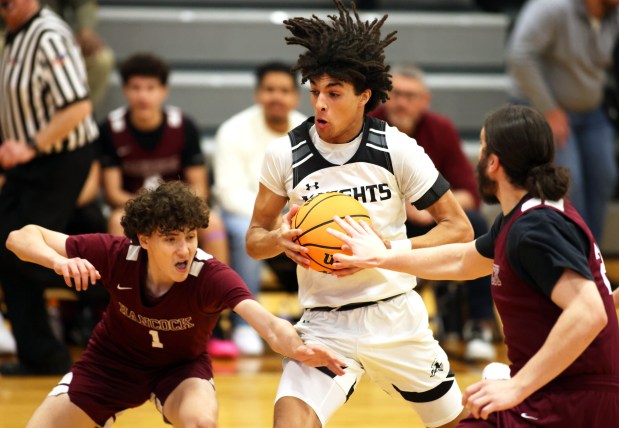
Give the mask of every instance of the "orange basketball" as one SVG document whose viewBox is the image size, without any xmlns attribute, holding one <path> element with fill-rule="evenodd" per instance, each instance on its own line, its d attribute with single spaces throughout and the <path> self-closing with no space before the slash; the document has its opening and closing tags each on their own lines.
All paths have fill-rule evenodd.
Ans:
<svg viewBox="0 0 619 428">
<path fill-rule="evenodd" d="M 333 220 L 334 216 L 343 217 L 347 215 L 355 219 L 362 219 L 370 224 L 370 218 L 368 212 L 364 206 L 351 196 L 337 192 L 330 192 L 317 195 L 303 204 L 292 220 L 291 228 L 300 228 L 303 232 L 294 241 L 310 250 L 307 256 L 310 260 L 310 268 L 320 272 L 328 273 L 332 271 L 330 266 L 334 263 L 333 254 L 341 251 L 342 242 L 327 232 L 327 227 L 344 232 Z"/>
</svg>

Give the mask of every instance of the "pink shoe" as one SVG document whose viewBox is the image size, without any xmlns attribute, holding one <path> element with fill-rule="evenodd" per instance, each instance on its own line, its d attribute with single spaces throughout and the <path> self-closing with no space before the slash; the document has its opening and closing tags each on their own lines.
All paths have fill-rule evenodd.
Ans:
<svg viewBox="0 0 619 428">
<path fill-rule="evenodd" d="M 207 352 L 210 356 L 214 358 L 231 359 L 235 359 L 239 357 L 239 350 L 235 344 L 230 340 L 224 340 L 215 338 L 211 338 L 208 342 L 206 348 Z"/>
</svg>

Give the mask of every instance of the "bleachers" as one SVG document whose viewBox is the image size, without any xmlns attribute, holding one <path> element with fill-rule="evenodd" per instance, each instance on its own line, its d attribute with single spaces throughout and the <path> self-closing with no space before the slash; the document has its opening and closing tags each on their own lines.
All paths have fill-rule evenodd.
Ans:
<svg viewBox="0 0 619 428">
<path fill-rule="evenodd" d="M 119 60 L 136 51 L 153 51 L 170 62 L 172 67 L 170 103 L 180 106 L 195 119 L 204 133 L 207 152 L 214 132 L 221 122 L 249 105 L 253 98 L 253 68 L 260 62 L 275 59 L 294 62 L 301 49 L 285 45 L 284 38 L 287 33 L 281 22 L 288 17 L 308 16 L 312 13 L 322 16 L 333 12 L 331 0 L 289 0 L 285 2 L 270 0 L 101 0 L 99 32 L 114 49 Z M 507 100 L 508 80 L 504 71 L 504 48 L 509 21 L 507 15 L 476 13 L 471 0 L 377 0 L 381 10 L 361 12 L 362 18 L 382 16 L 387 10 L 390 16 L 383 29 L 384 34 L 397 29 L 399 39 L 386 50 L 388 62 L 413 62 L 426 69 L 428 84 L 433 92 L 432 109 L 453 119 L 464 139 L 466 152 L 473 163 L 477 154 L 479 129 L 485 114 Z M 619 214 L 619 205 L 610 208 L 606 237 L 601 244 L 605 253 L 619 254 Z M 98 118 L 123 103 L 119 79 L 115 74 L 111 80 L 111 91 L 97 110 Z M 308 97 L 303 95 L 300 109 L 307 114 L 311 113 Z M 496 207 L 484 207 L 488 219 L 493 219 L 497 212 Z M 436 11 L 427 11 L 435 5 Z M 404 10 L 407 6 L 416 10 Z"/>
<path fill-rule="evenodd" d="M 252 100 L 254 83 L 252 71 L 256 64 L 270 59 L 280 59 L 292 63 L 301 51 L 298 47 L 285 45 L 286 31 L 281 22 L 288 17 L 329 14 L 330 10 L 278 10 L 227 8 L 136 7 L 103 6 L 100 11 L 100 33 L 114 49 L 120 60 L 137 51 L 153 51 L 165 58 L 173 65 L 171 103 L 179 105 L 195 118 L 205 132 L 210 135 L 224 119 L 246 107 Z M 387 61 L 392 62 L 413 61 L 428 70 L 428 82 L 434 93 L 433 108 L 453 118 L 460 130 L 466 135 L 476 134 L 483 114 L 505 101 L 507 82 L 503 70 L 503 48 L 508 18 L 500 15 L 472 13 L 391 12 L 383 32 L 397 30 L 399 39 L 387 49 Z M 122 103 L 119 80 L 115 75 L 109 95 L 97 110 L 99 116 Z M 301 110 L 310 113 L 308 98 L 303 96 Z M 382 16 L 383 12 L 362 13 L 363 18 Z"/>
<path fill-rule="evenodd" d="M 201 7 L 236 7 L 275 8 L 304 8 L 309 9 L 330 8 L 334 6 L 332 0 L 99 0 L 99 4 L 103 5 L 140 6 L 167 6 L 200 8 Z M 459 11 L 476 9 L 476 0 L 355 0 L 359 9 L 414 10 L 454 10 Z"/>
</svg>

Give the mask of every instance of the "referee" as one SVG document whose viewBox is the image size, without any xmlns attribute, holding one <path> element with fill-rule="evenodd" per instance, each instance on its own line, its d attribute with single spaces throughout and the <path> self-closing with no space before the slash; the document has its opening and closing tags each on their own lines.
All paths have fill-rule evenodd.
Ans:
<svg viewBox="0 0 619 428">
<path fill-rule="evenodd" d="M 64 230 L 73 212 L 77 198 L 84 183 L 94 156 L 93 142 L 99 134 L 93 117 L 83 59 L 71 30 L 56 14 L 40 6 L 37 0 L 0 0 L 0 16 L 5 21 L 8 31 L 0 62 L 0 174 L 4 174 L 5 180 L 0 195 L 0 282 L 4 290 L 6 304 L 16 340 L 19 363 L 0 365 L 0 375 L 57 374 L 68 371 L 71 361 L 65 345 L 57 340 L 50 329 L 43 293 L 45 286 L 54 284 L 56 279 L 45 270 L 19 260 L 8 251 L 4 244 L 9 232 L 31 223 L 52 229 Z"/>
</svg>

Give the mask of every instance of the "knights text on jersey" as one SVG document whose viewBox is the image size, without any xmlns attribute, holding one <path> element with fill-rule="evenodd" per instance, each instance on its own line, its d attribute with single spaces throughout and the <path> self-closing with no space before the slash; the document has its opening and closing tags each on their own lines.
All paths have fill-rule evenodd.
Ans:
<svg viewBox="0 0 619 428">
<path fill-rule="evenodd" d="M 382 121 L 372 118 L 366 118 L 363 133 L 350 143 L 334 145 L 321 141 L 310 118 L 284 138 L 276 140 L 268 147 L 264 159 L 260 182 L 276 194 L 289 198 L 290 203 L 300 205 L 309 198 L 320 193 L 336 191 L 351 195 L 362 203 L 370 214 L 373 226 L 388 240 L 406 239 L 405 221 L 406 217 L 404 202 L 408 197 L 413 203 L 440 189 L 436 198 L 429 201 L 430 205 L 448 189 L 448 185 L 436 169 L 430 159 L 414 140 Z M 389 297 L 409 290 L 415 286 L 415 278 L 409 275 L 380 269 L 365 269 L 351 276 L 340 278 L 314 271 L 298 268 L 299 296 L 303 307 L 336 306 L 349 303 L 376 300 Z M 347 159 L 341 159 L 344 151 L 351 152 Z"/>
<path fill-rule="evenodd" d="M 99 352 L 130 365 L 143 368 L 164 366 L 194 359 L 205 352 L 206 343 L 221 311 L 227 308 L 233 308 L 242 301 L 253 297 L 239 276 L 230 268 L 199 249 L 192 263 L 188 278 L 181 283 L 177 283 L 163 296 L 152 304 L 147 304 L 143 296 L 146 276 L 147 254 L 140 246 L 134 245 L 126 238 L 114 237 L 104 234 L 71 236 L 67 239 L 66 248 L 69 257 L 80 257 L 89 260 L 101 273 L 101 281 L 110 293 L 110 302 L 102 320 L 96 327 L 83 358 L 95 357 Z"/>
</svg>

